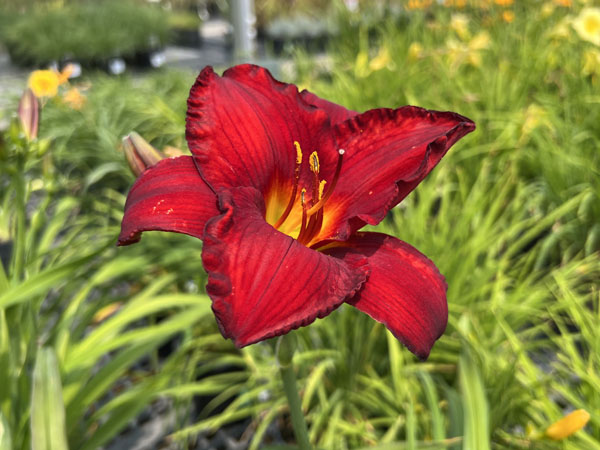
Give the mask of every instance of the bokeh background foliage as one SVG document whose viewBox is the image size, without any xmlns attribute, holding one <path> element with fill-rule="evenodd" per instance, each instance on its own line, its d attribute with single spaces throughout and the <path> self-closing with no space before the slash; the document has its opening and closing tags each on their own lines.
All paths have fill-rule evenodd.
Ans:
<svg viewBox="0 0 600 450">
<path fill-rule="evenodd" d="M 161 48 L 168 42 L 170 35 L 168 16 L 167 12 L 156 6 L 151 6 L 147 2 L 132 0 L 108 0 L 90 1 L 84 0 L 67 2 L 36 2 L 28 6 L 28 2 L 18 3 L 8 2 L 2 9 L 0 36 L 14 63 L 26 66 L 41 66 L 73 60 L 85 66 L 101 66 L 107 63 L 108 59 L 117 57 L 134 59 L 144 52 L 150 52 Z"/>
<path fill-rule="evenodd" d="M 519 2 L 389 2 L 354 12 L 337 8 L 338 36 L 331 40 L 326 59 L 316 59 L 298 49 L 293 70 L 278 76 L 356 110 L 414 104 L 434 109 L 457 111 L 473 119 L 479 128 L 453 148 L 428 179 L 377 227 L 412 244 L 434 260 L 449 282 L 449 326 L 426 362 L 419 362 L 380 325 L 347 306 L 296 333 L 301 346 L 294 360 L 312 442 L 319 448 L 452 449 L 530 448 L 539 449 L 600 449 L 600 255 L 600 47 L 582 38 L 572 25 L 586 2 L 528 0 Z M 161 401 L 173 412 L 172 439 L 183 447 L 193 445 L 199 433 L 209 434 L 231 423 L 245 422 L 252 450 L 272 441 L 274 427 L 281 431 L 279 441 L 291 439 L 289 418 L 273 355 L 273 341 L 238 350 L 219 336 L 203 287 L 205 279 L 200 260 L 201 243 L 190 237 L 148 233 L 136 247 L 114 248 L 126 193 L 133 180 L 119 147 L 120 137 L 134 129 L 160 149 L 168 145 L 184 149 L 185 100 L 195 73 L 164 71 L 137 79 L 94 75 L 80 83 L 87 101 L 77 110 L 58 96 L 45 103 L 39 141 L 23 153 L 24 141 L 14 123 L 4 132 L 0 149 L 0 239 L 6 261 L 0 276 L 0 399 L 1 448 L 62 448 L 93 449 L 112 441 Z M 543 430 L 568 411 L 584 407 L 592 415 L 588 426 L 568 439 L 553 442 L 542 437 Z M 26 233 L 19 239 L 14 205 L 17 180 L 23 181 L 27 198 Z M 25 263 L 21 271 L 15 265 L 14 254 L 22 251 Z"/>
</svg>

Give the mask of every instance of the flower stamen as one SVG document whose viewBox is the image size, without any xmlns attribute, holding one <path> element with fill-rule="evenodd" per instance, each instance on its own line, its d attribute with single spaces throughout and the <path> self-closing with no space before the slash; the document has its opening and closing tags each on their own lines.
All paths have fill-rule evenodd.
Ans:
<svg viewBox="0 0 600 450">
<path fill-rule="evenodd" d="M 322 197 L 319 194 L 319 201 L 315 204 L 306 212 L 309 217 L 317 213 L 321 209 L 332 195 L 338 181 L 342 166 L 343 160 L 343 156 L 345 153 L 345 149 L 341 149 L 337 152 L 339 154 L 335 173 L 331 184 L 326 192 Z"/>
<path fill-rule="evenodd" d="M 305 199 L 306 189 L 303 188 L 301 191 L 301 200 L 302 214 L 300 230 L 297 239 L 300 243 L 302 237 L 303 239 L 305 232 L 306 234 L 307 222 L 306 208 Z"/>
<path fill-rule="evenodd" d="M 318 202 L 319 198 L 320 182 L 318 174 L 319 174 L 320 166 L 318 155 L 315 150 L 309 157 L 309 164 L 311 172 L 313 172 L 313 188 L 311 202 L 312 206 Z"/>
<path fill-rule="evenodd" d="M 309 158 L 310 162 L 310 170 L 314 173 L 318 175 L 320 167 L 318 155 L 316 151 L 314 151 L 310 156 Z"/>
<path fill-rule="evenodd" d="M 296 239 L 304 245 L 308 245 L 314 237 L 320 233 L 324 219 L 324 212 L 323 207 L 331 196 L 335 188 L 340 175 L 345 150 L 341 149 L 338 152 L 338 159 L 336 169 L 333 178 L 326 191 L 327 180 L 319 180 L 320 164 L 318 155 L 316 151 L 312 152 L 309 157 L 309 170 L 313 173 L 312 194 L 309 201 L 306 196 L 307 188 L 301 188 L 300 195 L 300 200 L 302 211 L 300 227 Z M 298 193 L 300 176 L 300 171 L 303 160 L 302 151 L 298 141 L 293 141 L 296 151 L 296 164 L 294 174 L 294 182 L 291 196 L 285 209 L 279 218 L 273 226 L 277 229 L 284 223 L 291 213 Z"/>
<path fill-rule="evenodd" d="M 326 180 L 321 180 L 319 187 L 318 199 L 321 200 L 323 195 L 325 184 L 327 183 Z"/>
<path fill-rule="evenodd" d="M 294 143 L 293 143 L 296 149 L 296 165 L 299 166 L 300 166 L 302 162 L 303 156 L 300 145 L 298 141 L 294 141 Z"/>
<path fill-rule="evenodd" d="M 298 141 L 294 141 L 294 145 L 296 149 L 296 164 L 294 174 L 294 183 L 291 196 L 286 208 L 280 217 L 273 226 L 277 229 L 283 224 L 288 217 L 292 209 L 295 202 L 299 182 L 300 174 L 300 169 L 303 157 L 300 145 Z M 318 165 L 318 159 L 317 162 Z"/>
</svg>

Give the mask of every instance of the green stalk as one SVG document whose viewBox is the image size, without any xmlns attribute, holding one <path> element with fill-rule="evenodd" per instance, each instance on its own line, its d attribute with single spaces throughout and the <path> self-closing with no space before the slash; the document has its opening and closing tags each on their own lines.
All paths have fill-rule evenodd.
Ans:
<svg viewBox="0 0 600 450">
<path fill-rule="evenodd" d="M 280 372 L 282 377 L 284 389 L 288 401 L 292 423 L 298 445 L 301 450 L 310 450 L 311 448 L 308 437 L 308 431 L 301 408 L 300 396 L 297 389 L 297 385 L 293 365 L 284 366 L 280 367 Z"/>
<path fill-rule="evenodd" d="M 280 373 L 282 378 L 284 390 L 287 398 L 294 432 L 298 446 L 302 450 L 311 450 L 306 422 L 301 407 L 301 402 L 299 394 L 292 360 L 296 345 L 296 341 L 294 333 L 280 337 L 277 346 L 277 356 L 280 367 Z"/>
<path fill-rule="evenodd" d="M 26 245 L 26 232 L 25 228 L 26 222 L 26 195 L 25 188 L 24 163 L 20 161 L 17 172 L 14 175 L 16 202 L 16 223 L 15 238 L 13 250 L 13 267 L 11 279 L 16 282 L 21 281 L 24 277 L 24 268 Z"/>
</svg>

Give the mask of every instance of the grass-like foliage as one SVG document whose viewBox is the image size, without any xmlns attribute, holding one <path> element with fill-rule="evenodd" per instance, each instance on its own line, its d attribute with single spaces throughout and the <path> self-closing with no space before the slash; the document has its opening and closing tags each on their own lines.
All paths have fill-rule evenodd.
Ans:
<svg viewBox="0 0 600 450">
<path fill-rule="evenodd" d="M 74 3 L 61 8 L 37 9 L 24 14 L 15 14 L 11 21 L 4 24 L 1 36 L 14 61 L 24 65 L 41 66 L 66 60 L 75 60 L 86 65 L 100 65 L 114 57 L 133 57 L 138 53 L 155 50 L 165 45 L 169 36 L 168 22 L 165 14 L 159 8 L 141 4 L 130 0 L 104 0 Z"/>
<path fill-rule="evenodd" d="M 379 19 L 345 16 L 326 67 L 301 57 L 293 80 L 322 96 L 357 110 L 406 104 L 460 112 L 477 122 L 478 130 L 456 145 L 422 185 L 388 216 L 378 229 L 411 243 L 434 260 L 448 281 L 449 326 L 425 363 L 419 362 L 381 326 L 347 305 L 295 333 L 300 344 L 294 360 L 311 441 L 317 448 L 446 449 L 600 449 L 600 206 L 598 90 L 600 67 L 589 62 L 600 50 L 582 39 L 571 25 L 581 8 L 575 1 L 569 9 L 556 2 L 525 1 L 506 7 L 491 1 L 486 9 L 470 4 L 462 10 L 435 5 L 426 10 L 384 11 Z M 185 102 L 194 74 L 161 73 L 142 80 L 95 78 L 88 80 L 85 106 L 75 111 L 57 97 L 43 107 L 40 142 L 26 145 L 13 126 L 0 144 L 0 239 L 12 243 L 12 258 L 0 275 L 0 421 L 13 447 L 21 450 L 51 437 L 64 430 L 70 448 L 94 449 L 116 438 L 134 417 L 158 399 L 167 399 L 176 413 L 172 437 L 184 447 L 230 423 L 248 419 L 248 446 L 261 449 L 275 426 L 286 440 L 291 436 L 287 406 L 274 357 L 274 342 L 269 341 L 238 350 L 220 336 L 210 310 L 210 299 L 193 289 L 205 283 L 200 259 L 201 243 L 192 237 L 148 233 L 136 247 L 114 248 L 127 187 L 134 181 L 119 149 L 120 137 L 134 129 L 160 149 L 169 144 L 184 149 Z M 589 426 L 561 442 L 544 438 L 544 430 L 568 411 L 582 407 L 591 413 Z M 16 213 L 20 192 L 27 206 L 24 217 Z"/>
</svg>

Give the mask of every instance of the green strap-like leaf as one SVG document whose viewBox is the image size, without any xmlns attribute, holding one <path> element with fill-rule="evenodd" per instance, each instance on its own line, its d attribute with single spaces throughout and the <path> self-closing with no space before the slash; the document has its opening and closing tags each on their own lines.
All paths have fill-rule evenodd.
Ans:
<svg viewBox="0 0 600 450">
<path fill-rule="evenodd" d="M 37 273 L 21 283 L 13 286 L 0 294 L 0 307 L 5 308 L 9 306 L 27 301 L 32 297 L 36 295 L 43 295 L 51 288 L 73 277 L 73 276 L 80 267 L 90 261 L 98 252 L 94 252 L 85 256 L 60 265 L 54 266 Z"/>
<path fill-rule="evenodd" d="M 52 348 L 39 348 L 33 375 L 33 383 L 31 407 L 31 422 L 32 450 L 68 450 L 65 423 L 65 411 L 63 402 L 61 380 L 56 356 Z"/>
<path fill-rule="evenodd" d="M 12 450 L 12 443 L 11 434 L 8 423 L 1 411 L 0 412 L 0 450 Z"/>
<path fill-rule="evenodd" d="M 466 347 L 461 354 L 459 360 L 459 377 L 461 392 L 463 400 L 465 426 L 463 450 L 490 450 L 489 416 L 489 410 L 487 400 L 485 393 L 484 383 L 478 368 L 469 350 Z"/>
</svg>

